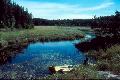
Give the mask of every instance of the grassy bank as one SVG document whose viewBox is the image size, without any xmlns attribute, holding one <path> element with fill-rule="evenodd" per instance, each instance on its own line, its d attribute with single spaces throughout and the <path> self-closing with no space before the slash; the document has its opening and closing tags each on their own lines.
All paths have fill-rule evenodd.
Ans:
<svg viewBox="0 0 120 80">
<path fill-rule="evenodd" d="M 79 27 L 65 27 L 49 26 L 35 26 L 35 28 L 33 29 L 24 30 L 12 31 L 1 31 L 0 34 L 0 47 L 10 45 L 16 43 L 26 42 L 33 41 L 47 41 L 62 40 L 69 40 L 78 39 L 84 37 L 84 31 L 81 31 L 86 29 L 82 29 Z"/>
<path fill-rule="evenodd" d="M 88 55 L 94 56 L 97 60 L 97 62 L 96 69 L 102 71 L 100 70 L 105 71 L 110 71 L 114 73 L 115 74 L 116 74 L 120 75 L 120 45 L 116 44 L 118 45 L 113 45 L 112 47 L 108 48 L 105 50 L 101 49 L 98 51 L 90 51 L 89 50 Z"/>
</svg>

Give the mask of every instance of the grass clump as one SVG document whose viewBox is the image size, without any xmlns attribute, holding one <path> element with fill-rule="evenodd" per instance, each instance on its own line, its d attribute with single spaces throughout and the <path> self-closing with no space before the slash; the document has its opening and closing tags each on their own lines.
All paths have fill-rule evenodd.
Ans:
<svg viewBox="0 0 120 80">
<path fill-rule="evenodd" d="M 102 50 L 102 49 L 98 51 L 91 51 L 87 54 L 89 55 L 89 54 L 95 57 L 96 57 L 97 62 L 97 66 L 95 67 L 99 70 L 104 71 L 110 71 L 116 74 L 120 74 L 120 45 L 118 44 L 112 46 L 111 47 L 106 49 L 107 50 Z"/>
<path fill-rule="evenodd" d="M 73 72 L 76 75 L 76 77 L 78 77 L 80 79 L 82 78 L 82 79 L 100 79 L 102 77 L 98 74 L 98 72 L 96 71 L 96 68 L 94 66 L 88 65 L 85 66 L 85 65 L 81 65 L 75 68 Z M 82 77 L 80 78 L 80 77 Z"/>
</svg>

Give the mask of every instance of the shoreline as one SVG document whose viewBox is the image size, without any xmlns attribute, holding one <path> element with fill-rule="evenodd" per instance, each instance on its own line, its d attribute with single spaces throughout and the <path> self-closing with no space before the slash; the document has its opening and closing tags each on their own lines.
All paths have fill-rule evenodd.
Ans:
<svg viewBox="0 0 120 80">
<path fill-rule="evenodd" d="M 22 50 L 23 49 L 29 45 L 30 43 L 41 42 L 43 43 L 46 42 L 61 41 L 68 41 L 69 40 L 70 41 L 75 40 L 75 39 L 70 38 L 72 39 L 65 38 L 67 39 L 63 38 L 65 39 L 58 39 L 60 40 L 55 39 L 49 40 L 48 39 L 40 40 L 42 39 L 38 40 L 29 39 L 22 42 L 9 42 L 9 45 L 5 46 L 1 48 L 0 49 L 0 57 L 1 55 L 0 60 L 0 65 L 2 65 L 6 63 L 8 59 L 17 54 L 18 52 L 19 54 Z M 85 37 L 81 37 L 79 38 L 75 38 L 77 39 L 76 40 L 79 39 L 84 38 Z"/>
<path fill-rule="evenodd" d="M 39 39 L 35 40 L 37 39 L 32 39 L 32 38 L 24 41 L 22 42 L 16 42 L 12 41 L 8 42 L 8 45 L 6 46 L 1 46 L 0 51 L 4 50 L 9 47 L 12 47 L 10 48 L 15 47 L 17 48 L 17 45 L 19 47 L 20 46 L 24 46 L 29 44 L 30 43 L 40 42 L 45 43 L 43 42 L 48 42 L 61 41 L 67 41 L 78 40 L 84 38 L 83 36 L 80 37 L 78 37 L 74 39 L 70 38 L 65 38 L 61 39 L 63 38 L 59 39 L 52 39 L 50 40 L 46 38 L 45 40 L 45 38 L 41 38 L 38 40 Z"/>
<path fill-rule="evenodd" d="M 0 51 L 10 46 L 13 46 L 18 45 L 18 46 L 22 44 L 29 44 L 31 42 L 38 42 L 36 41 L 42 42 L 57 41 L 67 40 L 71 40 L 80 39 L 85 37 L 85 32 L 80 29 L 80 27 L 76 27 L 72 28 L 68 27 L 59 27 L 55 26 L 49 27 L 44 27 L 38 26 L 33 29 L 23 30 L 18 31 L 14 31 L 0 32 Z"/>
</svg>

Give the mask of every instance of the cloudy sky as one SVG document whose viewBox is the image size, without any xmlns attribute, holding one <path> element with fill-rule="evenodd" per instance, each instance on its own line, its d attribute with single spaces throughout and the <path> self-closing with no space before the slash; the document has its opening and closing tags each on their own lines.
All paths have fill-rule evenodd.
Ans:
<svg viewBox="0 0 120 80">
<path fill-rule="evenodd" d="M 20 5 L 26 7 L 24 8 L 28 8 L 28 11 L 32 13 L 34 18 L 38 18 L 51 19 L 86 19 L 93 18 L 94 15 L 98 16 L 102 16 L 114 14 L 115 11 L 118 10 L 120 11 L 120 0 L 14 0 L 14 2 L 18 3 Z"/>
</svg>

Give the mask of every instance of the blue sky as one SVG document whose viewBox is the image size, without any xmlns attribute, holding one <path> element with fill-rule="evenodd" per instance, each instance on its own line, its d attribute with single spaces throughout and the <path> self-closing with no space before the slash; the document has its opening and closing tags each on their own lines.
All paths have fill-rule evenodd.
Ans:
<svg viewBox="0 0 120 80">
<path fill-rule="evenodd" d="M 115 14 L 113 13 L 117 10 L 120 11 L 120 0 L 12 0 L 22 6 L 25 6 L 23 7 L 28 8 L 28 11 L 32 13 L 34 18 L 38 18 L 51 19 L 88 19 L 93 18 L 94 15 L 99 16 L 103 16 L 110 15 Z"/>
</svg>

